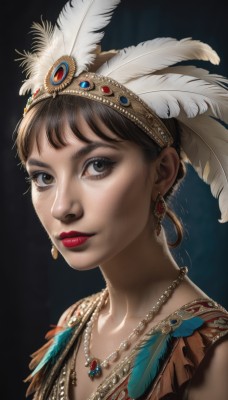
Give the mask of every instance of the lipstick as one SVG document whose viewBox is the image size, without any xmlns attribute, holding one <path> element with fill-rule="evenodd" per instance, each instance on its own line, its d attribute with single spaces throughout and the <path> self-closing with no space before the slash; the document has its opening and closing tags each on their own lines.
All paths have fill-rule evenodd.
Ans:
<svg viewBox="0 0 228 400">
<path fill-rule="evenodd" d="M 75 231 L 71 231 L 69 232 L 62 232 L 59 237 L 63 244 L 66 248 L 74 248 L 79 246 L 83 244 L 93 235 L 85 233 Z"/>
</svg>

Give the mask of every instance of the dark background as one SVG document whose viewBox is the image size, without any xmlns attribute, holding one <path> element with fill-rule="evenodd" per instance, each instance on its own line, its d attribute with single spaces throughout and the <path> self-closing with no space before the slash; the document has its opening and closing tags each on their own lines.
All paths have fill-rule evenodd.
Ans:
<svg viewBox="0 0 228 400">
<path fill-rule="evenodd" d="M 31 42 L 30 28 L 33 21 L 40 21 L 40 15 L 54 23 L 64 3 L 62 0 L 42 1 L 23 1 L 21 2 L 9 2 L 2 4 L 1 19 L 1 70 L 1 134 L 1 194 L 0 198 L 1 212 L 1 327 L 1 392 L 0 397 L 6 400 L 24 400 L 26 386 L 22 381 L 28 373 L 29 354 L 42 345 L 44 335 L 51 323 L 55 323 L 64 309 L 81 297 L 99 290 L 104 284 L 98 270 L 80 273 L 69 268 L 61 258 L 55 262 L 51 259 L 49 241 L 33 211 L 24 178 L 24 173 L 19 164 L 13 144 L 13 132 L 22 114 L 26 99 L 17 96 L 23 77 L 16 59 L 15 49 L 30 50 Z M 207 42 L 218 52 L 221 58 L 221 64 L 217 67 L 203 63 L 203 67 L 219 74 L 227 75 L 228 55 L 227 3 L 220 0 L 212 2 L 193 0 L 189 2 L 182 1 L 154 0 L 123 0 L 107 29 L 103 44 L 103 49 L 120 48 L 159 36 L 169 36 L 178 38 L 191 37 Z M 228 309 L 227 276 L 227 262 L 228 224 L 218 224 L 220 215 L 217 200 L 212 197 L 209 187 L 200 180 L 192 168 L 188 168 L 188 175 L 178 192 L 173 202 L 174 207 L 181 218 L 185 227 L 184 241 L 175 254 L 180 265 L 188 265 L 190 277 L 209 295 Z"/>
</svg>

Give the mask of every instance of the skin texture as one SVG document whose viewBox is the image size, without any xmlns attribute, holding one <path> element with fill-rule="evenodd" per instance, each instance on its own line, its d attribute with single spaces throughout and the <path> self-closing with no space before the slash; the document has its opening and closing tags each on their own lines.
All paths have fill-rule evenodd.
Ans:
<svg viewBox="0 0 228 400">
<path fill-rule="evenodd" d="M 69 145 L 58 152 L 58 158 L 56 158 L 56 150 L 50 148 L 46 160 L 51 167 L 44 170 L 53 177 L 53 182 L 42 190 L 37 190 L 37 186 L 33 184 L 32 197 L 36 211 L 55 244 L 72 267 L 81 270 L 95 267 L 102 262 L 106 262 L 130 244 L 144 229 L 150 210 L 150 185 L 146 185 L 151 178 L 149 169 L 141 156 L 137 156 L 137 151 L 134 145 L 126 147 L 125 143 L 114 145 L 109 145 L 101 141 L 97 141 L 101 146 L 84 157 L 72 162 L 75 152 L 75 146 L 80 142 L 70 135 L 66 129 Z M 59 239 L 59 234 L 64 230 L 68 231 L 72 228 L 77 231 L 95 234 L 84 246 L 71 250 L 65 248 Z M 95 157 L 110 158 L 113 164 L 105 166 L 104 172 L 98 173 L 93 164 L 83 170 L 87 160 Z M 78 144 L 78 150 L 89 147 L 84 144 Z M 38 159 L 34 150 L 32 158 Z M 139 196 L 143 190 L 146 196 Z M 122 240 L 119 240 L 120 231 Z M 124 157 L 127 152 L 129 157 Z M 42 142 L 41 148 L 45 147 Z M 136 158 L 136 163 L 132 163 Z M 43 178 L 39 178 L 39 183 Z"/>
<path fill-rule="evenodd" d="M 86 133 L 88 139 L 101 146 L 82 156 L 78 154 L 81 150 L 87 149 L 88 145 L 78 140 L 71 132 L 68 126 L 64 129 L 64 136 L 69 144 L 60 150 L 56 150 L 48 144 L 45 134 L 41 132 L 39 140 L 39 147 L 35 142 L 26 166 L 29 173 L 33 177 L 32 188 L 32 200 L 37 213 L 48 234 L 67 262 L 74 268 L 81 270 L 95 267 L 100 264 L 105 265 L 124 253 L 137 240 L 150 240 L 154 233 L 153 217 L 151 211 L 151 201 L 156 199 L 158 192 L 163 189 L 164 183 L 160 183 L 158 188 L 153 189 L 156 173 L 153 162 L 149 163 L 145 161 L 142 153 L 134 143 L 124 141 L 110 144 L 96 137 L 82 119 L 82 131 Z M 71 250 L 65 248 L 59 238 L 60 233 L 72 229 L 94 235 L 84 246 Z M 103 166 L 103 172 L 97 172 L 93 164 L 88 165 L 89 160 L 100 157 L 110 160 L 108 164 Z M 170 185 L 175 178 L 178 165 L 178 158 L 173 148 L 170 156 L 176 161 L 172 169 L 172 174 L 166 184 Z M 45 164 L 41 168 L 40 163 Z"/>
<path fill-rule="evenodd" d="M 48 235 L 71 267 L 81 271 L 99 266 L 108 287 L 110 296 L 108 303 L 102 311 L 93 330 L 92 353 L 102 360 L 115 350 L 151 308 L 166 288 L 178 276 L 178 267 L 169 250 L 164 230 L 157 236 L 155 230 L 156 221 L 152 211 L 158 193 L 165 194 L 173 184 L 179 167 L 179 158 L 174 148 L 165 148 L 153 162 L 146 161 L 140 148 L 132 142 L 120 141 L 111 144 L 97 137 L 79 114 L 80 130 L 97 148 L 91 146 L 75 137 L 66 123 L 64 127 L 63 133 L 67 145 L 57 150 L 48 143 L 45 133 L 45 127 L 40 131 L 39 143 L 34 142 L 26 166 L 32 181 L 32 199 L 35 210 Z M 148 327 L 149 329 L 160 320 L 166 317 L 182 305 L 197 298 L 207 296 L 186 277 Z M 94 391 L 100 380 L 89 381 L 86 369 L 81 367 L 85 362 L 82 345 L 80 346 L 76 363 L 76 371 L 79 382 L 70 395 L 71 399 L 85 399 Z M 59 238 L 60 232 L 68 232 L 73 230 L 93 235 L 81 246 L 74 248 L 65 248 Z M 198 395 L 207 381 L 202 381 L 191 393 L 190 400 L 204 399 Z M 101 124 L 100 128 L 107 134 L 114 138 L 114 134 Z M 226 400 L 222 395 L 216 400 Z M 64 315 L 59 322 L 60 326 L 64 318 Z"/>
</svg>

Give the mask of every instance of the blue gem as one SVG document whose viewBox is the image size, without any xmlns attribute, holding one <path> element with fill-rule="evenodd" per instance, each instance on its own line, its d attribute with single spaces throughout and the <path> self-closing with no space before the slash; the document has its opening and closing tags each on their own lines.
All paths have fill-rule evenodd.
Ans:
<svg viewBox="0 0 228 400">
<path fill-rule="evenodd" d="M 174 325 L 179 321 L 176 319 L 172 319 L 171 321 L 170 319 L 170 324 L 173 325 Z"/>
<path fill-rule="evenodd" d="M 87 89 L 91 87 L 89 86 L 91 86 L 89 81 L 83 81 L 79 83 L 79 86 L 83 89 Z"/>
<path fill-rule="evenodd" d="M 126 106 L 127 106 L 131 103 L 130 102 L 128 98 L 124 96 L 120 96 L 119 99 L 119 100 L 121 104 L 121 105 Z"/>
</svg>

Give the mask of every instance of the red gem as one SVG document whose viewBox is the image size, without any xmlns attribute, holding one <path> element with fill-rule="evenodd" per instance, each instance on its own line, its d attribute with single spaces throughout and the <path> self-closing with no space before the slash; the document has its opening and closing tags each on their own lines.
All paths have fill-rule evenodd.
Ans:
<svg viewBox="0 0 228 400">
<path fill-rule="evenodd" d="M 157 205 L 157 211 L 156 209 L 157 213 L 158 213 L 162 215 L 164 213 L 165 209 L 163 202 L 159 202 Z"/>
<path fill-rule="evenodd" d="M 105 94 L 111 94 L 112 92 L 110 88 L 111 87 L 106 86 L 102 86 L 101 89 L 101 91 Z"/>
<path fill-rule="evenodd" d="M 61 81 L 61 78 L 62 80 L 64 74 L 64 70 L 63 67 L 60 67 L 56 72 L 54 76 L 54 81 L 57 82 Z"/>
<path fill-rule="evenodd" d="M 39 92 L 40 91 L 39 87 L 33 94 L 34 99 L 35 98 Z"/>
<path fill-rule="evenodd" d="M 97 366 L 97 361 L 96 360 L 92 360 L 90 364 L 90 369 L 91 371 L 95 370 L 95 369 Z"/>
</svg>

